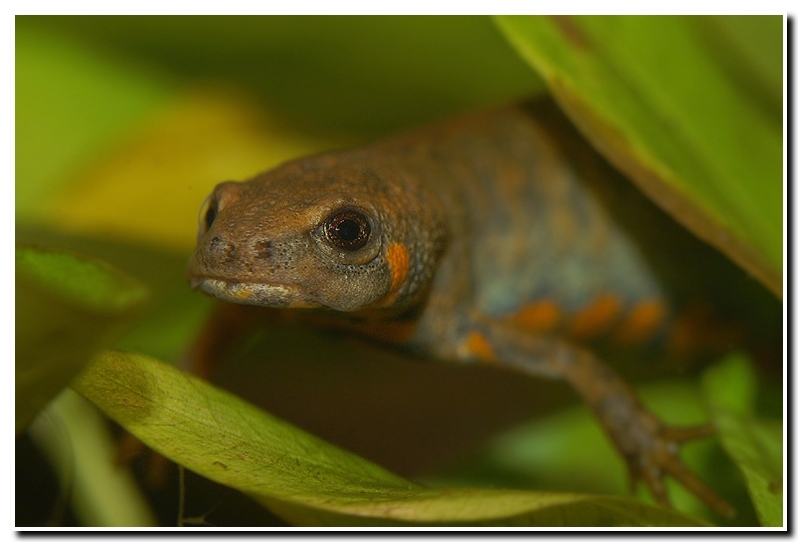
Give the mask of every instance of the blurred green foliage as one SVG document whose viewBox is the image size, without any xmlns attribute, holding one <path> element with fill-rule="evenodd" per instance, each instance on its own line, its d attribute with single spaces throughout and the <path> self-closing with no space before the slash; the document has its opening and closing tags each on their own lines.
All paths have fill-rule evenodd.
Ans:
<svg viewBox="0 0 798 542">
<path fill-rule="evenodd" d="M 281 112 L 293 121 L 315 130 L 352 131 L 372 136 L 407 127 L 474 106 L 503 102 L 526 96 L 543 88 L 540 79 L 518 58 L 487 17 L 459 17 L 301 16 L 263 17 L 241 16 L 216 17 L 196 16 L 166 17 L 76 17 L 36 18 L 35 23 L 41 27 L 96 41 L 101 47 L 124 52 L 142 62 L 188 80 L 229 80 L 253 89 L 269 108 Z"/>
<path fill-rule="evenodd" d="M 67 39 L 38 27 L 38 18 L 18 17 L 16 27 L 16 76 L 15 80 L 16 116 L 15 150 L 16 182 L 15 198 L 17 218 L 24 219 L 39 212 L 43 201 L 53 198 L 57 188 L 71 180 L 76 171 L 97 158 L 98 153 L 129 129 L 167 96 L 170 88 L 165 77 L 148 77 L 114 54 L 103 53 L 74 39 Z"/>
</svg>

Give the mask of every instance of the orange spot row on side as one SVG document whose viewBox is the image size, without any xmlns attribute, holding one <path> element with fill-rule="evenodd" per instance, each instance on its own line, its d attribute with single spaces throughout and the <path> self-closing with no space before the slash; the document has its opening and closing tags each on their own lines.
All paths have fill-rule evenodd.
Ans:
<svg viewBox="0 0 798 542">
<path fill-rule="evenodd" d="M 612 337 L 615 342 L 622 345 L 632 345 L 641 344 L 651 338 L 664 323 L 667 313 L 667 308 L 661 300 L 653 299 L 638 303 L 630 312 L 618 328 Z"/>
<path fill-rule="evenodd" d="M 547 299 L 539 302 L 524 306 L 510 317 L 510 321 L 514 324 L 528 331 L 540 333 L 547 333 L 552 331 L 559 325 L 561 318 L 561 311 L 553 300 Z"/>
<path fill-rule="evenodd" d="M 478 358 L 483 361 L 492 362 L 496 360 L 495 352 L 485 336 L 478 332 L 473 332 L 468 336 L 467 343 L 467 347 L 469 352 Z"/>
<path fill-rule="evenodd" d="M 605 294 L 597 297 L 589 304 L 574 315 L 569 324 L 568 335 L 572 338 L 582 340 L 591 340 L 606 335 L 617 321 L 621 313 L 622 305 L 620 298 L 614 294 Z"/>
</svg>

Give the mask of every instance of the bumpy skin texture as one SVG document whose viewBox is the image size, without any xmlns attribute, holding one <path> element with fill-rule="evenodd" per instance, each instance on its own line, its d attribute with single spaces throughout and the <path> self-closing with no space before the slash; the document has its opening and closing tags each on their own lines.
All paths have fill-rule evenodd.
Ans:
<svg viewBox="0 0 798 542">
<path fill-rule="evenodd" d="M 358 149 L 312 157 L 288 163 L 244 183 L 221 183 L 207 200 L 200 215 L 199 241 L 188 270 L 193 287 L 240 306 L 227 306 L 208 325 L 190 353 L 197 365 L 206 367 L 220 357 L 233 336 L 246 331 L 252 310 L 241 305 L 268 307 L 324 325 L 351 330 L 434 359 L 490 363 L 533 375 L 567 380 L 591 408 L 627 462 L 634 480 L 643 479 L 661 503 L 668 504 L 661 477 L 674 476 L 722 515 L 732 510 L 683 466 L 677 455 L 680 442 L 708 434 L 707 428 L 668 429 L 642 407 L 630 388 L 594 355 L 594 346 L 624 347 L 686 355 L 728 347 L 730 329 L 713 325 L 701 308 L 705 299 L 724 312 L 736 311 L 735 301 L 694 276 L 710 273 L 723 285 L 750 281 L 720 257 L 694 240 L 627 183 L 579 136 L 551 102 L 545 100 L 457 119 Z M 684 262 L 673 266 L 673 245 Z"/>
</svg>

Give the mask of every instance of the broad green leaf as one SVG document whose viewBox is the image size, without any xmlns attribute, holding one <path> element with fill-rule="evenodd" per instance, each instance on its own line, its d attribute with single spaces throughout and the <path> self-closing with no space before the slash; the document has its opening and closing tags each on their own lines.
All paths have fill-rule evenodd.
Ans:
<svg viewBox="0 0 798 542">
<path fill-rule="evenodd" d="M 95 352 L 110 344 L 140 311 L 147 296 L 147 290 L 141 283 L 101 262 L 64 252 L 32 247 L 17 247 L 15 255 L 16 290 L 16 307 L 15 322 L 16 434 L 20 433 L 43 407 L 68 385 Z"/>
<path fill-rule="evenodd" d="M 709 45 L 698 19 L 686 17 L 498 17 L 499 26 L 521 55 L 543 76 L 561 106 L 598 149 L 660 206 L 701 238 L 715 246 L 780 296 L 782 260 L 782 118 L 768 112 L 768 103 L 762 103 L 739 81 L 756 77 L 761 70 L 753 69 L 745 77 L 733 76 L 717 58 L 719 48 Z M 781 58 L 781 40 L 771 39 L 745 43 L 750 58 Z M 782 34 L 781 16 L 755 20 L 768 34 Z M 774 86 L 765 80 L 764 87 Z"/>
<path fill-rule="evenodd" d="M 735 383 L 746 382 L 749 389 L 754 381 L 753 371 L 746 359 L 735 356 L 727 359 L 722 364 L 707 371 L 703 383 L 723 447 L 732 458 L 744 475 L 750 496 L 762 525 L 768 527 L 783 527 L 784 482 L 782 453 L 783 447 L 783 424 L 779 421 L 759 419 L 753 411 L 752 392 L 744 393 L 742 402 L 731 396 L 726 390 L 737 388 Z"/>
<path fill-rule="evenodd" d="M 428 489 L 401 478 L 354 455 L 334 447 L 255 408 L 241 400 L 206 383 L 147 357 L 116 352 L 103 352 L 72 386 L 149 446 L 199 474 L 245 492 L 296 524 L 355 525 L 503 524 L 518 525 L 702 525 L 700 520 L 620 497 L 536 493 L 514 490 L 468 489 Z"/>
<path fill-rule="evenodd" d="M 715 59 L 734 81 L 741 91 L 746 93 L 753 106 L 759 106 L 771 116 L 774 122 L 781 123 L 783 111 L 783 55 L 775 53 L 783 47 L 783 36 L 778 27 L 783 23 L 780 17 L 763 17 L 719 16 L 698 18 L 693 21 L 700 26 L 699 31 Z"/>
</svg>

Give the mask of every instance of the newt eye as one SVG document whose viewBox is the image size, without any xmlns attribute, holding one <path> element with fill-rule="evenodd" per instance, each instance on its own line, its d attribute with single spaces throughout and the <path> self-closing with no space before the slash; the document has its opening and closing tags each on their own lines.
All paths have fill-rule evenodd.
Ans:
<svg viewBox="0 0 798 542">
<path fill-rule="evenodd" d="M 368 241 L 371 234 L 371 226 L 369 220 L 365 215 L 358 211 L 353 209 L 343 209 L 335 212 L 326 219 L 323 226 L 324 233 L 328 240 L 336 247 L 344 250 L 353 251 L 357 250 L 365 246 Z"/>
</svg>

